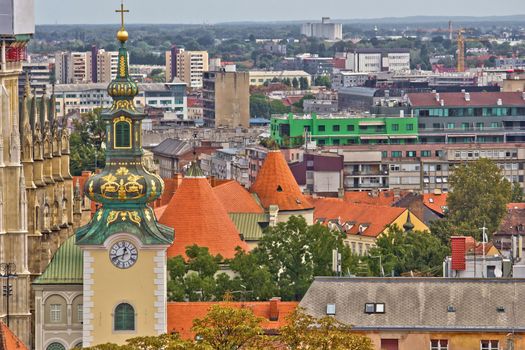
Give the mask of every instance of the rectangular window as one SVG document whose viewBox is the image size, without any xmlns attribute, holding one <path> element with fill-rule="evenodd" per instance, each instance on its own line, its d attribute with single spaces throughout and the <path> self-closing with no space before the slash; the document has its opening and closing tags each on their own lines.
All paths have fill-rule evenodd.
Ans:
<svg viewBox="0 0 525 350">
<path fill-rule="evenodd" d="M 77 307 L 77 317 L 79 323 L 80 321 L 80 324 L 83 320 L 83 304 L 78 304 Z"/>
<path fill-rule="evenodd" d="M 421 151 L 421 157 L 431 157 L 431 151 L 429 150 L 425 150 Z"/>
<path fill-rule="evenodd" d="M 481 350 L 499 350 L 499 341 L 497 340 L 481 340 Z"/>
<path fill-rule="evenodd" d="M 59 323 L 61 322 L 62 306 L 61 304 L 51 304 L 50 307 L 50 321 L 55 323 Z"/>
<path fill-rule="evenodd" d="M 340 125 L 333 125 L 332 127 L 332 131 L 336 132 L 340 131 Z"/>
<path fill-rule="evenodd" d="M 324 132 L 325 130 L 325 126 L 323 125 L 319 125 L 318 128 L 319 133 L 320 132 Z"/>
<path fill-rule="evenodd" d="M 406 154 L 407 157 L 416 157 L 416 151 L 407 151 Z"/>
<path fill-rule="evenodd" d="M 400 151 L 392 151 L 391 154 L 393 158 L 398 158 L 402 157 L 402 152 Z"/>
<path fill-rule="evenodd" d="M 406 126 L 406 130 L 408 131 L 412 131 L 413 129 L 413 124 L 407 124 Z"/>
<path fill-rule="evenodd" d="M 448 350 L 448 340 L 438 339 L 433 339 L 435 340 L 431 340 L 431 344 L 430 349 L 433 350 Z"/>
<path fill-rule="evenodd" d="M 447 129 L 454 129 L 455 127 L 455 123 L 447 123 Z"/>
<path fill-rule="evenodd" d="M 347 131 L 354 131 L 355 128 L 354 125 L 347 125 Z"/>
<path fill-rule="evenodd" d="M 398 131 L 399 129 L 399 124 L 392 124 L 392 131 Z"/>
</svg>

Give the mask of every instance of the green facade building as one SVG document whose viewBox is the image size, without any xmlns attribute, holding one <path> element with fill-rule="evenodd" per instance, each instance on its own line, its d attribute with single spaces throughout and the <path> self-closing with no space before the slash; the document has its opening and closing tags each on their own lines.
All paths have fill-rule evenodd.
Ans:
<svg viewBox="0 0 525 350">
<path fill-rule="evenodd" d="M 271 120 L 271 136 L 281 147 L 294 147 L 303 144 L 306 135 L 320 146 L 331 146 L 357 144 L 409 144 L 418 142 L 418 117 L 375 117 L 353 116 L 319 116 L 313 114 L 301 116 L 292 114 L 281 116 L 273 116 Z"/>
</svg>

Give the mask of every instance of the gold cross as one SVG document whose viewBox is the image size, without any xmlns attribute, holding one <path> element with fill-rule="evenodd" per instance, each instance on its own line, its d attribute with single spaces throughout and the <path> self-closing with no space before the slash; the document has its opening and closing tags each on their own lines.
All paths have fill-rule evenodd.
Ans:
<svg viewBox="0 0 525 350">
<path fill-rule="evenodd" d="M 116 10 L 114 11 L 121 14 L 121 26 L 123 30 L 124 28 L 124 13 L 128 13 L 131 11 L 124 9 L 124 7 L 123 0 L 121 2 L 121 6 L 120 10 Z"/>
</svg>

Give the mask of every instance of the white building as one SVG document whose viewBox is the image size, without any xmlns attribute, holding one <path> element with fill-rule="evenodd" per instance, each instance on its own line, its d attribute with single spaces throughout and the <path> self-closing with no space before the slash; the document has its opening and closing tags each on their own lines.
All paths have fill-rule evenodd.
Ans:
<svg viewBox="0 0 525 350">
<path fill-rule="evenodd" d="M 363 86 L 368 79 L 369 75 L 368 73 L 364 73 L 348 71 L 342 71 L 335 73 L 332 77 L 332 88 L 337 89 L 344 87 L 350 87 Z"/>
<path fill-rule="evenodd" d="M 355 72 L 361 72 L 372 73 L 384 71 L 391 71 L 395 72 L 402 71 L 406 71 L 410 70 L 410 54 L 409 50 L 401 49 L 386 50 L 374 49 L 360 49 L 353 52 L 339 54 L 340 58 L 345 58 L 345 69 Z"/>
<path fill-rule="evenodd" d="M 343 36 L 342 31 L 342 23 L 331 23 L 329 17 L 323 17 L 321 23 L 306 23 L 302 25 L 301 30 L 301 35 L 329 40 L 342 40 Z"/>
<path fill-rule="evenodd" d="M 311 87 L 312 79 L 311 75 L 304 71 L 300 70 L 293 70 L 271 71 L 251 70 L 249 72 L 250 86 L 260 86 L 273 81 L 274 80 L 282 81 L 288 78 L 291 82 L 295 78 L 298 80 L 302 78 L 307 79 L 309 87 L 310 85 Z"/>
</svg>

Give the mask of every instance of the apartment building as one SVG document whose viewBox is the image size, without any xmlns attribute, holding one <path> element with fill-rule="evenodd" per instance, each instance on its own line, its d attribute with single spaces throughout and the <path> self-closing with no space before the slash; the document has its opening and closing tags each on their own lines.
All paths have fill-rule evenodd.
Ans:
<svg viewBox="0 0 525 350">
<path fill-rule="evenodd" d="M 381 49 L 364 48 L 360 49 L 357 49 L 352 52 L 340 53 L 336 54 L 336 58 L 341 58 L 345 60 L 344 68 L 353 72 L 370 73 L 375 73 L 385 71 L 397 72 L 410 70 L 410 51 L 407 49 Z"/>
<path fill-rule="evenodd" d="M 75 111 L 86 113 L 91 111 L 96 108 L 109 108 L 113 102 L 107 91 L 107 83 L 87 83 L 85 84 L 61 84 L 55 86 L 56 106 L 58 115 L 63 115 Z M 174 82 L 169 84 L 159 83 L 139 83 L 139 93 L 134 100 L 136 106 L 145 107 L 147 106 L 159 108 L 167 112 L 175 112 L 182 119 L 187 119 L 187 101 L 185 89 L 186 84 L 182 82 Z"/>
<path fill-rule="evenodd" d="M 187 51 L 183 48 L 178 48 L 174 45 L 171 50 L 165 52 L 165 62 L 166 69 L 165 73 L 166 77 L 166 82 L 171 82 L 176 77 L 185 82 L 191 88 L 202 88 L 203 84 L 203 73 L 209 71 L 209 57 L 207 51 Z"/>
<path fill-rule="evenodd" d="M 427 93 L 410 93 L 406 95 L 407 103 L 413 116 L 418 117 L 420 139 L 421 143 L 476 143 L 521 142 L 525 141 L 525 92 L 480 92 L 436 93 Z"/>
<path fill-rule="evenodd" d="M 309 37 L 313 37 L 328 40 L 342 40 L 343 36 L 341 23 L 331 23 L 329 17 L 323 17 L 320 23 L 304 23 L 301 27 L 301 35 Z"/>
<path fill-rule="evenodd" d="M 42 95 L 43 92 L 46 87 L 51 84 L 52 76 L 51 78 L 52 72 L 51 73 L 50 63 L 46 60 L 39 62 L 24 62 L 22 65 L 22 72 L 20 76 L 18 81 L 19 91 L 19 96 L 23 96 L 26 79 L 26 74 L 29 81 L 30 87 L 34 93 L 38 96 Z"/>
<path fill-rule="evenodd" d="M 234 128 L 240 126 L 248 128 L 250 115 L 249 112 L 249 73 L 245 72 L 232 72 L 221 71 L 217 72 L 205 72 L 204 77 L 203 100 L 203 115 L 205 125 L 211 127 L 227 127 Z"/>
<path fill-rule="evenodd" d="M 94 47 L 88 52 L 63 52 L 55 54 L 55 79 L 58 84 L 98 83 L 108 83 L 117 76 L 118 58 L 118 51 L 111 51 L 99 50 Z"/>
<path fill-rule="evenodd" d="M 348 87 L 364 86 L 366 81 L 370 78 L 368 73 L 364 73 L 349 71 L 340 71 L 332 75 L 332 87 L 337 90 L 338 89 Z"/>
<path fill-rule="evenodd" d="M 330 147 L 329 151 L 344 155 L 344 186 L 346 190 L 357 191 L 377 189 L 382 190 L 393 189 L 416 191 L 424 193 L 445 192 L 450 191 L 449 178 L 455 166 L 481 158 L 487 158 L 493 160 L 503 172 L 503 176 L 510 182 L 517 182 L 524 188 L 525 176 L 525 145 L 520 143 L 499 143 L 481 144 L 447 144 L 373 145 L 357 145 L 350 147 Z"/>
<path fill-rule="evenodd" d="M 314 113 L 307 115 L 298 115 L 290 114 L 271 117 L 271 136 L 279 145 L 291 147 L 302 145 L 306 141 L 315 141 L 318 146 L 331 146 L 357 144 L 372 144 L 379 143 L 402 144 L 414 144 L 417 140 L 417 118 L 409 117 L 377 117 L 358 115 L 319 116 Z"/>
</svg>

